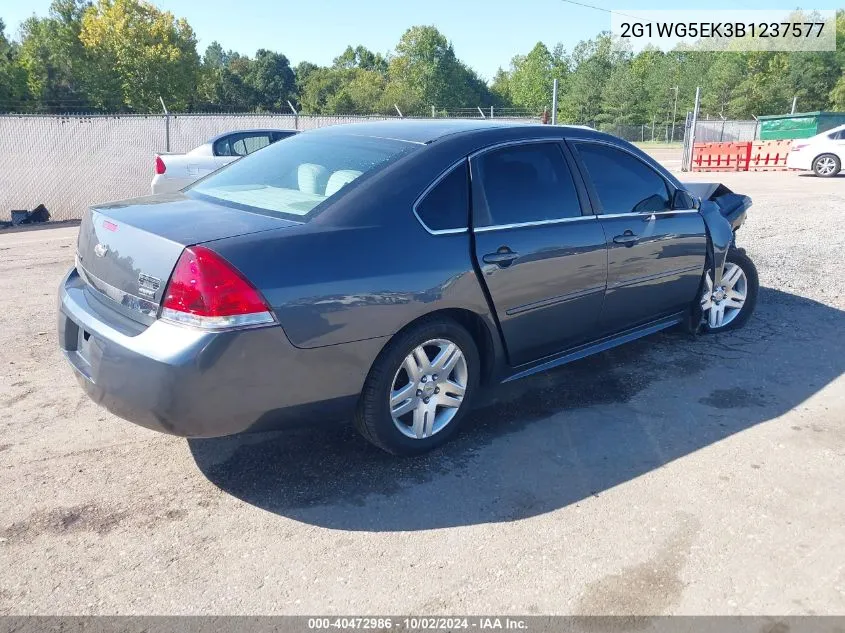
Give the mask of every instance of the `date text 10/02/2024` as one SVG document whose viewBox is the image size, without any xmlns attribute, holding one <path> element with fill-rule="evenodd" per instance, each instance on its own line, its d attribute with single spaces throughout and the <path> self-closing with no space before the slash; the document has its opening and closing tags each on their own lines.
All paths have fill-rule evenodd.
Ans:
<svg viewBox="0 0 845 633">
<path fill-rule="evenodd" d="M 448 631 L 477 629 L 478 630 L 527 630 L 528 626 L 526 621 L 518 618 L 502 617 L 451 618 L 447 617 L 417 617 L 395 618 L 364 617 L 356 618 L 342 617 L 344 618 L 308 618 L 308 630 L 399 630 L 404 631 L 441 630 Z"/>
</svg>

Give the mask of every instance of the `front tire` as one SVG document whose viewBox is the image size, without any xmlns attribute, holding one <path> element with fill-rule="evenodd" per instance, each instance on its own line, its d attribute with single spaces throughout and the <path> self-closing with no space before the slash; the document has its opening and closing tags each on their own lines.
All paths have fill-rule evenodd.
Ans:
<svg viewBox="0 0 845 633">
<path fill-rule="evenodd" d="M 835 154 L 827 153 L 815 158 L 812 165 L 812 168 L 815 174 L 820 177 L 832 177 L 837 175 L 841 169 L 841 163 L 839 158 Z"/>
<path fill-rule="evenodd" d="M 728 252 L 720 286 L 714 288 L 711 269 L 706 270 L 700 302 L 703 330 L 709 332 L 720 332 L 740 328 L 747 322 L 755 309 L 759 290 L 759 280 L 757 271 L 753 262 L 743 251 L 731 248 Z"/>
<path fill-rule="evenodd" d="M 398 455 L 413 455 L 428 451 L 446 442 L 457 430 L 470 405 L 479 381 L 480 365 L 477 347 L 471 335 L 455 321 L 445 317 L 433 317 L 425 319 L 396 335 L 388 344 L 373 364 L 362 391 L 355 417 L 356 428 L 369 441 L 385 451 Z"/>
</svg>

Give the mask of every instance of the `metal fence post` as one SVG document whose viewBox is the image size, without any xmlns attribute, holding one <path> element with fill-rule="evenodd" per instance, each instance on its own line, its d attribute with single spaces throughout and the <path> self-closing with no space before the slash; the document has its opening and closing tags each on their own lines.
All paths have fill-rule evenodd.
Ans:
<svg viewBox="0 0 845 633">
<path fill-rule="evenodd" d="M 681 171 L 688 171 L 687 164 L 687 157 L 689 149 L 688 144 L 689 143 L 691 119 L 691 112 L 687 112 L 685 120 L 684 129 Z"/>
<path fill-rule="evenodd" d="M 294 121 L 296 130 L 299 130 L 299 117 L 298 112 L 294 107 L 290 100 L 287 100 L 287 103 L 292 112 L 293 112 L 295 120 Z"/>
<path fill-rule="evenodd" d="M 696 87 L 695 103 L 691 118 L 690 127 L 690 133 L 685 135 L 685 145 L 687 145 L 687 137 L 689 137 L 688 149 L 685 146 L 684 161 L 682 168 L 683 171 L 691 171 L 696 131 L 700 109 L 700 87 Z"/>
<path fill-rule="evenodd" d="M 168 110 L 164 102 L 162 97 L 160 95 L 159 99 L 164 111 L 165 123 L 165 144 L 166 146 L 165 151 L 170 153 L 170 118 Z"/>
</svg>

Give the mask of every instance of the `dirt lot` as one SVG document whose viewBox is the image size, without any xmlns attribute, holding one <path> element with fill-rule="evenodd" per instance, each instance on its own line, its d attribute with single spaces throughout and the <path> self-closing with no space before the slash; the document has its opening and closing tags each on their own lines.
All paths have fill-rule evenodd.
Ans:
<svg viewBox="0 0 845 633">
<path fill-rule="evenodd" d="M 676 332 L 662 334 L 495 391 L 454 444 L 425 458 L 399 461 L 370 447 L 349 428 L 323 425 L 295 432 L 190 442 L 138 428 L 97 408 L 83 395 L 56 348 L 54 290 L 72 261 L 75 228 L 0 234 L 0 570 L 0 614 L 292 613 L 644 613 L 845 614 L 845 271 L 845 178 L 824 180 L 787 173 L 696 175 L 699 180 L 719 178 L 756 199 L 740 241 L 757 263 L 763 287 L 756 315 L 742 332 L 695 338 Z"/>
</svg>

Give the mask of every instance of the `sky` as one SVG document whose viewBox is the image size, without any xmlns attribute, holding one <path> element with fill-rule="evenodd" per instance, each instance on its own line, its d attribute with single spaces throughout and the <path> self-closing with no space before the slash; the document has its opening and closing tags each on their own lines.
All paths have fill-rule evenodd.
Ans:
<svg viewBox="0 0 845 633">
<path fill-rule="evenodd" d="M 513 55 L 527 53 L 540 40 L 550 48 L 560 41 L 568 51 L 580 40 L 589 38 L 610 27 L 610 13 L 559 0 L 312 0 L 152 0 L 155 5 L 187 19 L 197 35 L 200 54 L 215 39 L 225 47 L 252 56 L 259 47 L 284 53 L 294 65 L 304 60 L 326 66 L 349 45 L 362 44 L 375 52 L 388 53 L 408 27 L 423 24 L 434 25 L 451 41 L 458 57 L 489 81 L 499 67 L 507 68 Z M 7 24 L 7 33 L 17 38 L 20 22 L 32 15 L 45 16 L 51 0 L 0 0 L 0 16 Z M 682 8 L 757 9 L 794 9 L 798 3 L 794 0 L 693 0 L 682 4 Z M 674 0 L 639 2 L 629 0 L 577 0 L 606 9 L 678 9 L 680 5 Z M 806 9 L 836 9 L 836 3 L 817 1 Z"/>
</svg>

